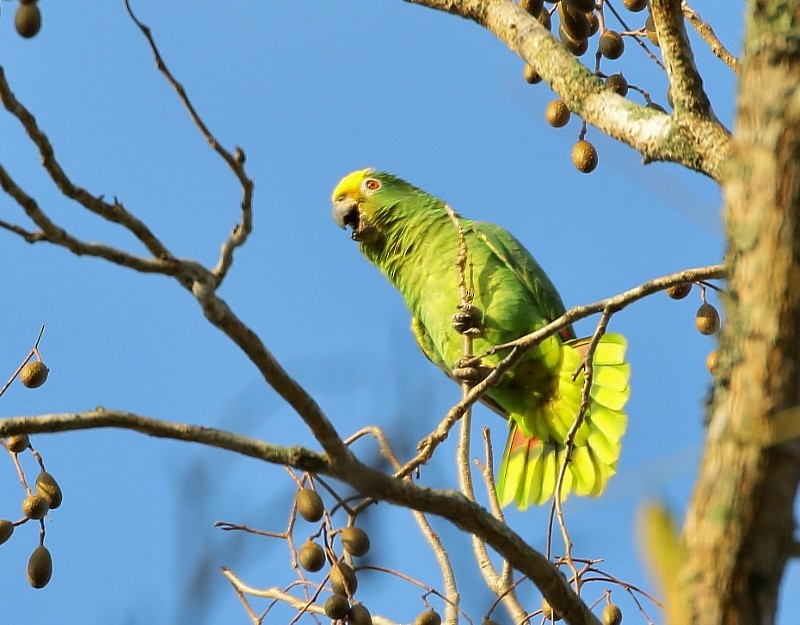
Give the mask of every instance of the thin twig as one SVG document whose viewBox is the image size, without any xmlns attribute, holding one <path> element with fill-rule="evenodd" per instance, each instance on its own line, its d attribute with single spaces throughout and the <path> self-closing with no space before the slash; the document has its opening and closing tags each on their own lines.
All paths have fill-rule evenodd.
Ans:
<svg viewBox="0 0 800 625">
<path fill-rule="evenodd" d="M 718 37 L 711 26 L 705 21 L 701 17 L 695 10 L 691 8 L 685 0 L 682 3 L 682 8 L 683 14 L 702 39 L 706 42 L 713 54 L 721 60 L 727 65 L 737 74 L 739 61 L 724 45 Z"/>
</svg>

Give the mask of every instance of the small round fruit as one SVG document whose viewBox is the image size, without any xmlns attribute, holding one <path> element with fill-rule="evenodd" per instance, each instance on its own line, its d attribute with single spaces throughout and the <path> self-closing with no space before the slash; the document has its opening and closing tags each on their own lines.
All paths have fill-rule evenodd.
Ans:
<svg viewBox="0 0 800 625">
<path fill-rule="evenodd" d="M 621 96 L 626 96 L 628 92 L 628 82 L 620 72 L 607 77 L 604 83 L 608 86 L 616 93 Z"/>
<path fill-rule="evenodd" d="M 348 617 L 350 611 L 350 607 L 347 599 L 345 596 L 338 594 L 334 594 L 325 601 L 324 608 L 325 614 L 330 618 L 336 620 L 342 620 Z"/>
<path fill-rule="evenodd" d="M 10 520 L 4 519 L 0 519 L 0 545 L 6 542 L 12 535 L 14 531 L 14 524 Z"/>
<path fill-rule="evenodd" d="M 660 105 L 656 103 L 651 101 L 646 104 L 645 107 L 646 108 L 658 111 L 662 113 L 667 113 L 666 109 Z"/>
<path fill-rule="evenodd" d="M 356 527 L 345 527 L 341 533 L 341 543 L 347 553 L 354 556 L 363 556 L 370 550 L 370 539 L 366 532 L 360 528 Z"/>
<path fill-rule="evenodd" d="M 331 569 L 330 580 L 334 593 L 342 595 L 354 595 L 358 584 L 355 572 L 349 565 L 339 560 Z"/>
<path fill-rule="evenodd" d="M 682 284 L 675 285 L 667 288 L 666 292 L 669 297 L 676 300 L 680 300 L 684 298 L 691 292 L 692 288 L 692 283 L 684 283 Z"/>
<path fill-rule="evenodd" d="M 522 0 L 521 7 L 530 14 L 534 16 L 538 16 L 542 9 L 544 4 L 543 0 Z"/>
<path fill-rule="evenodd" d="M 41 544 L 34 550 L 29 559 L 27 567 L 27 577 L 30 584 L 35 588 L 40 589 L 47 585 L 52 575 L 52 558 L 48 549 Z"/>
<path fill-rule="evenodd" d="M 611 30 L 607 30 L 602 33 L 599 42 L 599 49 L 602 55 L 607 58 L 612 60 L 617 59 L 623 55 L 625 46 L 623 38 L 618 32 Z"/>
<path fill-rule="evenodd" d="M 620 609 L 617 605 L 609 603 L 604 608 L 602 614 L 602 621 L 603 625 L 620 625 L 622 618 L 622 613 Z"/>
<path fill-rule="evenodd" d="M 565 29 L 563 23 L 559 25 L 558 34 L 559 32 L 559 38 L 569 52 L 575 56 L 582 56 L 588 49 L 588 39 L 584 38 L 575 38 L 568 33 Z"/>
<path fill-rule="evenodd" d="M 632 12 L 639 12 L 647 7 L 648 0 L 623 0 L 623 4 L 625 8 Z"/>
<path fill-rule="evenodd" d="M 565 126 L 569 121 L 571 115 L 569 110 L 564 101 L 560 99 L 555 99 L 550 102 L 546 108 L 545 115 L 548 124 L 555 128 L 559 128 Z"/>
<path fill-rule="evenodd" d="M 307 521 L 312 522 L 316 522 L 320 520 L 324 513 L 324 506 L 321 498 L 315 490 L 308 488 L 303 488 L 297 491 L 296 499 L 296 503 L 299 514 Z"/>
<path fill-rule="evenodd" d="M 47 379 L 49 370 L 43 362 L 39 361 L 32 361 L 25 364 L 20 373 L 20 380 L 23 385 L 28 388 L 37 388 L 43 385 Z"/>
<path fill-rule="evenodd" d="M 441 625 L 442 620 L 440 615 L 433 609 L 429 609 L 418 614 L 414 621 L 414 625 Z"/>
<path fill-rule="evenodd" d="M 720 324 L 720 318 L 717 309 L 711 304 L 705 302 L 698 309 L 695 320 L 698 331 L 702 334 L 707 335 L 711 335 L 718 331 Z"/>
<path fill-rule="evenodd" d="M 572 39 L 584 39 L 588 38 L 591 29 L 590 20 L 584 12 L 572 10 L 562 2 L 558 5 L 558 12 L 561 22 L 561 26 Z"/>
<path fill-rule="evenodd" d="M 347 618 L 349 625 L 372 625 L 373 621 L 369 611 L 362 603 L 354 603 L 351 607 Z"/>
<path fill-rule="evenodd" d="M 299 551 L 298 558 L 301 565 L 304 569 L 310 572 L 316 572 L 322 569 L 325 563 L 325 554 L 323 548 L 314 541 L 308 540 L 301 547 Z"/>
<path fill-rule="evenodd" d="M 649 15 L 646 21 L 645 26 L 646 36 L 654 46 L 659 46 L 658 36 L 655 27 L 652 17 L 652 15 Z"/>
<path fill-rule="evenodd" d="M 593 11 L 595 7 L 595 3 L 594 0 L 562 0 L 562 2 L 574 10 L 586 13 Z"/>
<path fill-rule="evenodd" d="M 551 17 L 550 12 L 546 10 L 543 10 L 538 14 L 537 19 L 543 27 L 549 31 L 551 31 L 552 27 L 552 21 Z"/>
<path fill-rule="evenodd" d="M 555 609 L 551 607 L 548 601 L 543 597 L 542 599 L 541 606 L 542 612 L 544 617 L 554 622 L 560 620 L 561 616 Z"/>
<path fill-rule="evenodd" d="M 25 38 L 30 38 L 36 35 L 40 31 L 42 19 L 41 13 L 36 3 L 21 3 L 18 7 L 15 16 L 15 27 L 19 35 Z"/>
<path fill-rule="evenodd" d="M 527 64 L 524 67 L 524 78 L 527 83 L 532 84 L 537 84 L 541 82 L 542 78 L 536 70 L 531 65 Z"/>
<path fill-rule="evenodd" d="M 22 512 L 27 518 L 39 520 L 45 517 L 49 509 L 49 505 L 48 501 L 44 496 L 37 494 L 31 494 L 24 499 L 22 505 Z"/>
<path fill-rule="evenodd" d="M 588 140 L 580 140 L 573 146 L 572 153 L 572 158 L 574 166 L 580 171 L 584 173 L 589 173 L 596 169 L 598 162 L 598 157 L 597 152 L 593 145 Z"/>
<path fill-rule="evenodd" d="M 718 365 L 718 350 L 712 350 L 708 355 L 706 361 L 706 365 L 709 372 L 712 376 L 715 375 Z"/>
<path fill-rule="evenodd" d="M 587 13 L 589 21 L 590 27 L 589 33 L 589 37 L 591 37 L 598 32 L 599 28 L 599 20 L 596 13 Z"/>
<path fill-rule="evenodd" d="M 41 471 L 37 477 L 35 484 L 36 492 L 46 498 L 49 504 L 49 509 L 57 509 L 61 504 L 63 499 L 63 495 L 60 487 L 54 477 L 49 473 L 45 471 Z"/>
<path fill-rule="evenodd" d="M 18 434 L 9 436 L 5 439 L 6 447 L 13 453 L 19 453 L 28 448 L 30 441 L 27 434 Z"/>
</svg>

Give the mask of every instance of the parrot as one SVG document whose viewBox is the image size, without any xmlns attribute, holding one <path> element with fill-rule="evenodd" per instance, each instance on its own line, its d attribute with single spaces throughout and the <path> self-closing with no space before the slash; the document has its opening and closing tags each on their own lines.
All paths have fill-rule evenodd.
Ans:
<svg viewBox="0 0 800 625">
<path fill-rule="evenodd" d="M 566 312 L 561 297 L 543 269 L 516 238 L 500 226 L 464 218 L 439 199 L 388 172 L 367 168 L 348 173 L 335 187 L 332 195 L 333 219 L 343 229 L 349 228 L 362 253 L 399 290 L 411 315 L 411 330 L 422 353 L 456 382 L 485 378 L 509 352 L 510 348 L 489 352 L 490 348 L 511 342 L 548 324 Z M 504 507 L 514 502 L 520 510 L 547 502 L 555 495 L 558 475 L 567 454 L 568 434 L 578 416 L 584 384 L 584 361 L 591 339 L 577 339 L 571 325 L 536 344 L 480 400 L 508 420 L 509 434 L 496 479 L 497 498 Z M 580 496 L 599 496 L 616 470 L 628 417 L 623 409 L 630 395 L 630 366 L 625 360 L 627 341 L 621 334 L 603 333 L 595 347 L 588 407 L 574 437 L 560 492 L 563 500 L 570 492 Z M 465 367 L 463 332 L 471 331 L 473 352 L 480 360 Z M 465 307 L 458 278 L 467 285 L 471 301 Z M 466 261 L 459 275 L 456 260 L 460 250 L 466 248 Z"/>
</svg>

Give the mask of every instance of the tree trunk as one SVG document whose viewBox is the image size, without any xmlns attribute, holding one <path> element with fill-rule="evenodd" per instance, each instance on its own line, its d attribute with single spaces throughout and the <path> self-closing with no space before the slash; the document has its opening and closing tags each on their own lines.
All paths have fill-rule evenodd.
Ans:
<svg viewBox="0 0 800 625">
<path fill-rule="evenodd" d="M 800 410 L 791 410 L 799 405 L 800 343 L 800 1 L 753 0 L 746 5 L 749 9 L 733 151 L 723 178 L 728 246 L 729 291 L 725 303 L 726 319 L 720 346 L 721 360 L 709 420 L 705 453 L 684 529 L 685 558 L 679 581 L 685 623 L 774 624 L 779 585 L 791 547 L 794 527 L 793 508 L 800 475 Z"/>
</svg>

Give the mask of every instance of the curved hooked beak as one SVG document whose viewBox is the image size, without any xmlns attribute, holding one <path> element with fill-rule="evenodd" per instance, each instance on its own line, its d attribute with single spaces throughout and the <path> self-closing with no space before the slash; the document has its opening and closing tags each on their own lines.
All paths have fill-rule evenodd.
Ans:
<svg viewBox="0 0 800 625">
<path fill-rule="evenodd" d="M 335 222 L 343 229 L 350 225 L 354 233 L 358 230 L 360 220 L 358 206 L 357 202 L 352 197 L 347 197 L 334 202 L 332 214 Z"/>
</svg>

